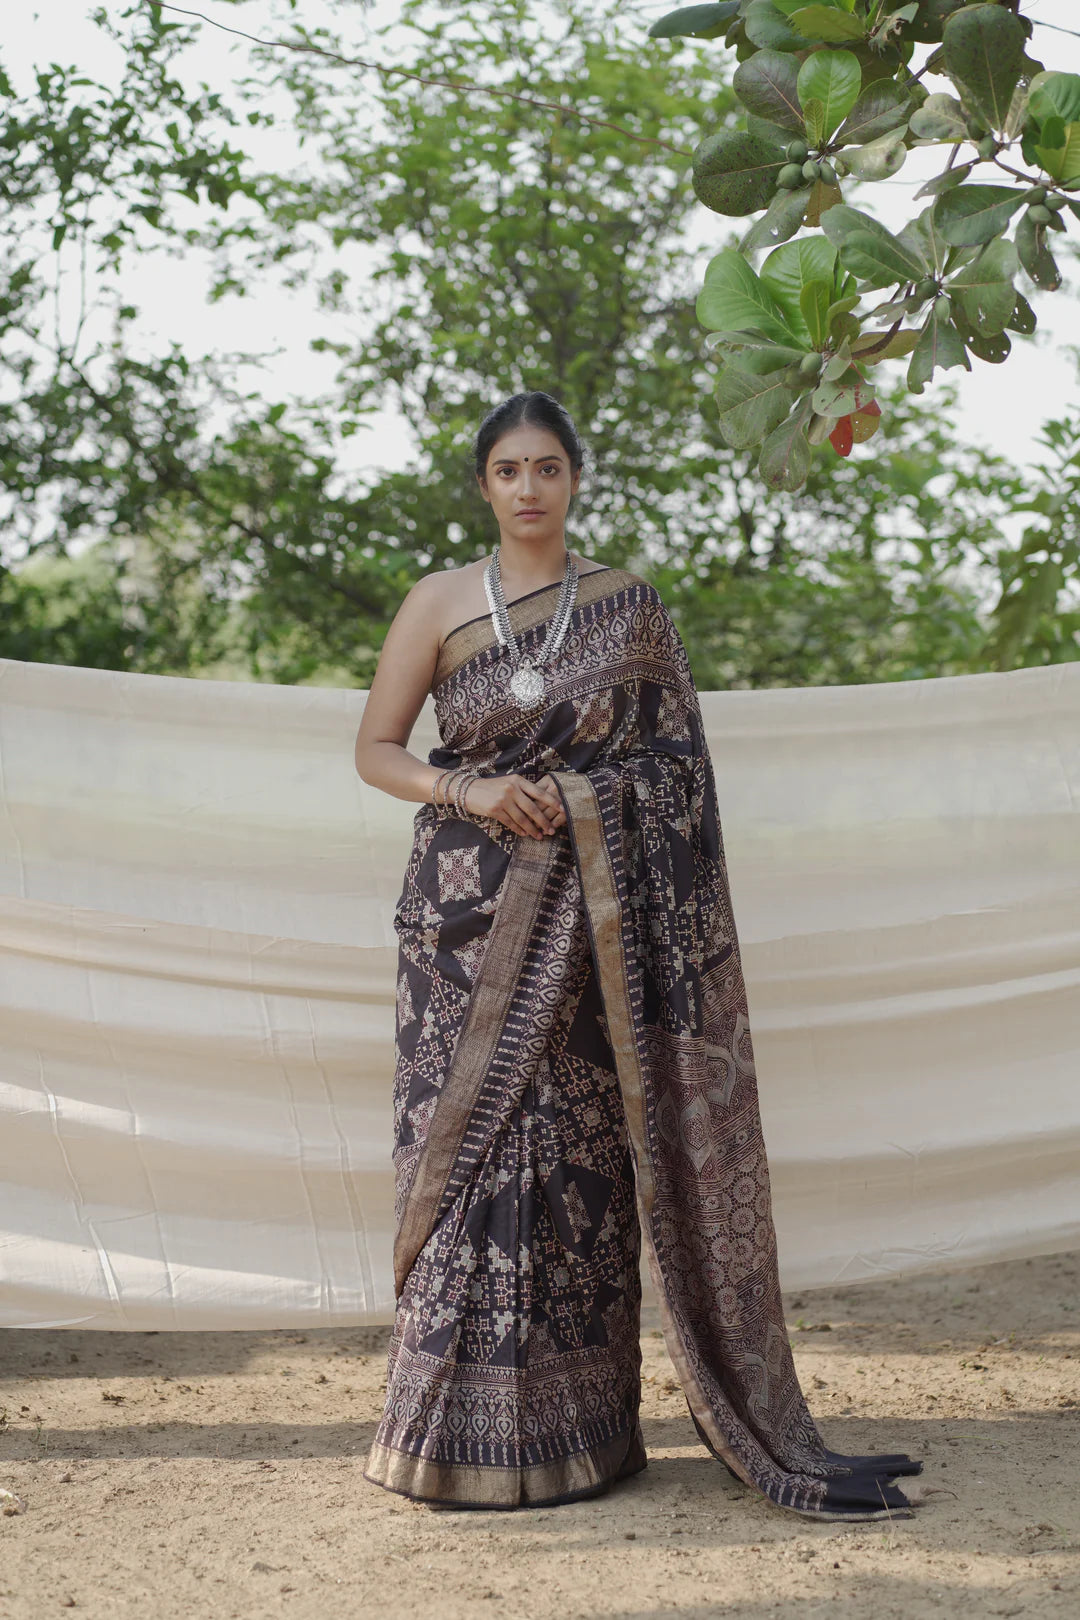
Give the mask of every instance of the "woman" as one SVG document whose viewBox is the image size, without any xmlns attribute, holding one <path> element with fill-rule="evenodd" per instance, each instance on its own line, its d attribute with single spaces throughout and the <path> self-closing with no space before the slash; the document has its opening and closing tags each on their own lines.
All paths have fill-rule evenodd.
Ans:
<svg viewBox="0 0 1080 1620">
<path fill-rule="evenodd" d="M 567 552 L 563 523 L 582 474 L 583 452 L 568 416 L 550 395 L 529 392 L 504 401 L 479 428 L 475 475 L 500 529 L 494 559 L 421 579 L 402 604 L 382 651 L 357 738 L 356 766 L 364 781 L 421 805 L 395 925 L 399 939 L 395 1124 L 397 1306 L 385 1407 L 365 1472 L 370 1481 L 427 1502 L 497 1508 L 560 1503 L 599 1493 L 647 1463 L 640 1432 L 639 1261 L 643 1235 L 668 1345 L 700 1437 L 732 1473 L 779 1505 L 822 1519 L 880 1518 L 912 1506 L 889 1478 L 922 1470 L 906 1455 L 843 1457 L 825 1448 L 798 1385 L 785 1326 L 746 1000 L 710 762 L 692 676 L 680 638 L 656 591 L 638 576 Z M 405 748 L 427 693 L 433 690 L 442 745 L 424 764 Z"/>
</svg>

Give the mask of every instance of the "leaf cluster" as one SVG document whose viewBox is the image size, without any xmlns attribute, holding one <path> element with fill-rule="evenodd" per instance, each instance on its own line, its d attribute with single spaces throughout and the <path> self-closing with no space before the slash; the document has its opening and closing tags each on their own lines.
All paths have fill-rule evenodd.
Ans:
<svg viewBox="0 0 1080 1620">
<path fill-rule="evenodd" d="M 938 370 L 1007 361 L 1013 338 L 1033 332 L 1037 319 L 1022 287 L 1054 291 L 1062 279 L 1050 244 L 1080 208 L 1080 75 L 1049 71 L 1027 51 L 1034 26 L 1015 0 L 813 0 L 720 0 L 671 12 L 649 30 L 656 38 L 709 38 L 723 43 L 739 62 L 731 82 L 744 116 L 741 127 L 706 132 L 693 153 L 693 186 L 700 203 L 726 217 L 758 216 L 737 249 L 719 253 L 708 267 L 697 310 L 723 366 L 716 389 L 721 423 L 729 444 L 758 448 L 760 474 L 769 487 L 793 490 L 808 476 L 814 446 L 830 441 L 842 457 L 881 425 L 871 369 L 884 361 L 906 359 L 906 387 L 919 395 Z M 940 147 L 945 165 L 915 193 L 932 200 L 897 232 L 844 200 L 845 182 L 880 183 L 897 174 L 914 148 Z M 750 259 L 767 246 L 772 250 L 757 274 Z M 949 88 L 928 90 L 926 78 L 943 80 Z"/>
</svg>

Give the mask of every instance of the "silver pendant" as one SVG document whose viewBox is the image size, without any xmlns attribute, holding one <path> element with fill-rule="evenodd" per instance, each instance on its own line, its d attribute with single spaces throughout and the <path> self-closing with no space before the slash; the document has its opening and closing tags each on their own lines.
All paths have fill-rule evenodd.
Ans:
<svg viewBox="0 0 1080 1620">
<path fill-rule="evenodd" d="M 509 691 L 520 707 L 532 707 L 540 701 L 544 692 L 544 681 L 539 672 L 528 663 L 523 661 L 509 678 Z"/>
</svg>

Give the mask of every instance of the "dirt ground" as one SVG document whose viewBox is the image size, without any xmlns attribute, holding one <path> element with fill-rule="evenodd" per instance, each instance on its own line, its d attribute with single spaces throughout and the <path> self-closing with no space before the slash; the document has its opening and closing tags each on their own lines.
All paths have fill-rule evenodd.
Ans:
<svg viewBox="0 0 1080 1620">
<path fill-rule="evenodd" d="M 0 1500 L 0 1618 L 34 1620 L 67 1609 L 105 1620 L 261 1620 L 267 1616 L 377 1616 L 445 1620 L 518 1614 L 533 1617 L 829 1616 L 831 1620 L 919 1620 L 932 1614 L 1077 1619 L 1080 1602 L 1080 1254 L 1000 1264 L 945 1276 L 786 1296 L 788 1321 L 800 1376 L 829 1445 L 844 1452 L 908 1451 L 925 1459 L 924 1473 L 904 1486 L 926 1496 L 913 1517 L 858 1526 L 814 1522 L 776 1508 L 734 1481 L 699 1445 L 653 1316 L 646 1314 L 643 1418 L 651 1465 L 603 1499 L 517 1513 L 435 1512 L 366 1484 L 361 1471 L 381 1403 L 386 1331 L 369 1329 L 155 1334 L 12 1330 L 0 1332 L 0 1487 L 18 1497 Z"/>
</svg>

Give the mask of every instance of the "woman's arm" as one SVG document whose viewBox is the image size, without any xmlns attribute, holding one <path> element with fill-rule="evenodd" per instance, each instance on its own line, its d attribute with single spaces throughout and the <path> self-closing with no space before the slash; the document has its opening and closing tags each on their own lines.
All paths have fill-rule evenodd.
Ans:
<svg viewBox="0 0 1080 1620">
<path fill-rule="evenodd" d="M 392 624 L 383 645 L 356 738 L 355 769 L 366 783 L 401 799 L 432 803 L 432 787 L 442 772 L 409 752 L 405 746 L 431 686 L 440 648 L 441 607 L 438 576 L 424 576 L 408 593 Z M 540 838 L 554 831 L 565 819 L 555 785 L 547 777 L 541 786 L 515 774 L 472 782 L 464 798 L 464 809 L 492 817 L 521 834 Z"/>
<path fill-rule="evenodd" d="M 431 686 L 439 650 L 439 617 L 436 600 L 437 579 L 427 576 L 416 583 L 405 598 L 386 636 L 362 715 L 355 746 L 355 767 L 363 781 L 396 797 L 412 801 L 431 802 L 431 788 L 441 772 L 409 752 L 405 746 Z"/>
</svg>

